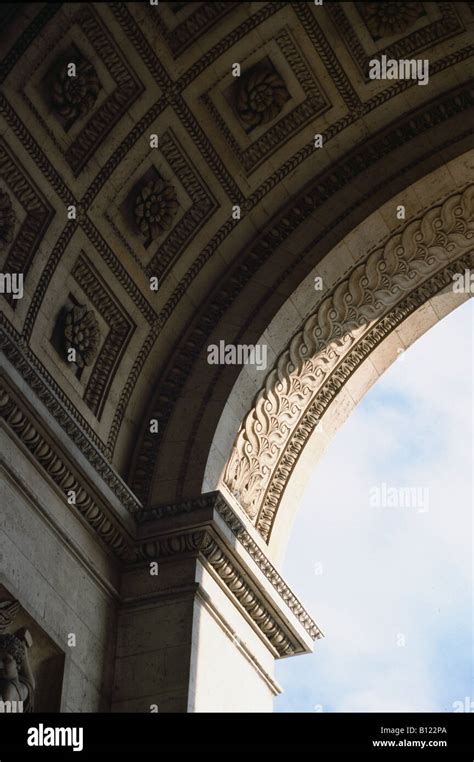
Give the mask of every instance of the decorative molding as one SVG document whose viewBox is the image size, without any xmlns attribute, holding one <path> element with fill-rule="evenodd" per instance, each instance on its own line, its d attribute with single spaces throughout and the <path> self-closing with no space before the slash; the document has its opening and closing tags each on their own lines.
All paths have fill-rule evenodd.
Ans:
<svg viewBox="0 0 474 762">
<path fill-rule="evenodd" d="M 439 270 L 465 254 L 474 245 L 474 185 L 470 185 L 462 192 L 449 197 L 442 205 L 431 208 L 421 217 L 408 223 L 402 231 L 391 236 L 385 245 L 372 253 L 364 263 L 356 266 L 348 277 L 336 286 L 333 292 L 305 322 L 304 327 L 293 337 L 269 374 L 252 407 L 241 426 L 223 476 L 224 484 L 256 525 L 263 537 L 267 539 L 282 492 L 293 470 L 285 455 L 300 420 L 313 405 L 316 395 L 324 390 L 324 383 L 334 383 L 331 375 L 358 341 L 365 337 L 368 326 L 380 320 L 404 298 L 431 278 L 435 279 Z M 318 423 L 315 414 L 309 418 L 310 430 Z M 419 305 L 412 299 L 412 311 Z"/>
<path fill-rule="evenodd" d="M 53 446 L 42 433 L 28 412 L 0 379 L 0 416 L 37 461 L 39 465 L 67 498 L 67 493 L 72 489 L 76 494 L 76 504 L 70 510 L 77 510 L 100 539 L 114 554 L 118 558 L 125 561 L 134 559 L 131 544 L 126 542 L 123 531 L 111 518 L 105 508 L 98 503 L 67 461 L 63 453 L 59 454 L 59 447 Z"/>
<path fill-rule="evenodd" d="M 232 203 L 243 203 L 245 198 L 234 178 L 233 174 L 228 170 L 219 153 L 213 146 L 182 94 L 180 85 L 174 82 L 163 68 L 155 52 L 151 48 L 139 27 L 124 4 L 114 3 L 112 10 L 127 35 L 132 41 L 137 51 L 146 63 L 152 73 L 157 76 L 158 81 L 164 89 L 163 95 L 142 120 L 142 128 L 139 134 L 141 136 L 147 124 L 151 123 L 149 117 L 151 112 L 160 113 L 166 105 L 171 105 L 175 112 L 181 125 L 192 138 L 197 150 L 198 150 Z M 108 176 L 101 172 L 100 188 Z"/>
<path fill-rule="evenodd" d="M 67 222 L 60 234 L 46 263 L 43 269 L 39 280 L 34 290 L 24 323 L 22 333 L 23 338 L 27 343 L 30 341 L 37 315 L 40 309 L 47 290 L 56 269 L 66 249 L 70 243 L 77 229 L 77 222 L 72 220 Z"/>
<path fill-rule="evenodd" d="M 455 4 L 449 2 L 437 3 L 441 11 L 441 18 L 434 21 L 414 31 L 382 49 L 377 51 L 378 56 L 385 54 L 389 58 L 401 59 L 413 57 L 430 47 L 463 32 L 465 28 L 458 14 Z M 357 64 L 366 81 L 369 82 L 369 64 L 372 54 L 365 51 L 354 27 L 347 15 L 343 3 L 327 3 L 327 11 L 345 43 L 347 48 L 353 59 Z M 380 15 L 385 4 L 378 3 L 357 3 L 356 6 L 378 6 Z M 398 3 L 398 5 L 422 5 L 419 3 Z M 361 16 L 367 24 L 362 11 Z"/>
<path fill-rule="evenodd" d="M 258 567 L 304 628 L 313 639 L 321 638 L 322 634 L 302 605 L 294 595 L 265 554 L 258 546 L 252 538 L 244 525 L 227 502 L 221 492 L 216 491 L 206 493 L 194 499 L 158 505 L 140 511 L 135 514 L 135 519 L 139 525 L 167 517 L 193 513 L 201 509 L 215 509 Z"/>
<path fill-rule="evenodd" d="M 253 583 L 248 576 L 243 574 L 222 543 L 215 536 L 213 530 L 204 529 L 184 531 L 141 542 L 138 547 L 139 560 L 155 560 L 183 554 L 199 554 L 207 563 L 225 586 L 234 602 L 244 610 L 280 657 L 293 655 L 305 651 L 297 639 L 291 636 L 290 630 L 264 600 L 257 584 Z M 314 640 L 322 637 L 321 631 L 308 615 L 304 623 L 305 629 Z"/>
<path fill-rule="evenodd" d="M 170 234 L 162 242 L 145 269 L 147 276 L 157 275 L 161 280 L 168 274 L 174 264 L 184 251 L 191 238 L 197 234 L 218 208 L 218 203 L 208 184 L 199 174 L 196 167 L 184 150 L 173 130 L 169 128 L 160 139 L 160 150 L 183 189 L 190 199 L 192 204 L 175 226 Z"/>
<path fill-rule="evenodd" d="M 21 404 L 4 382 L 0 379 L 0 417 L 67 499 L 69 490 L 76 492 L 76 504 L 69 507 L 78 512 L 111 553 L 123 564 L 137 566 L 150 559 L 159 560 L 172 556 L 190 553 L 201 556 L 223 583 L 234 602 L 243 609 L 280 656 L 288 656 L 304 650 L 298 641 L 264 600 L 257 584 L 251 581 L 240 569 L 222 540 L 214 536 L 214 531 L 206 526 L 198 529 L 186 529 L 156 537 L 137 540 L 130 539 L 94 496 L 86 483 L 76 472 L 56 446 L 43 434 L 26 407 Z M 321 639 L 322 633 L 270 563 L 249 536 L 244 526 L 219 494 L 201 496 L 192 507 L 214 506 L 232 530 L 239 541 L 264 574 L 280 597 L 313 639 Z M 164 510 L 161 515 L 188 512 L 190 506 L 185 505 Z M 157 516 L 156 510 L 140 516 L 139 523 L 143 524 Z"/>
<path fill-rule="evenodd" d="M 0 90 L 0 116 L 4 118 L 11 131 L 20 141 L 44 177 L 65 204 L 78 204 L 70 189 L 65 183 L 56 169 L 53 163 L 50 162 L 46 152 L 44 152 L 25 124 L 14 109 Z"/>
<path fill-rule="evenodd" d="M 158 315 L 145 297 L 140 289 L 130 276 L 127 270 L 88 215 L 84 215 L 80 222 L 82 228 L 91 243 L 106 263 L 112 273 L 125 292 L 141 312 L 150 326 L 155 325 L 158 319 Z"/>
<path fill-rule="evenodd" d="M 80 28 L 93 47 L 97 55 L 103 62 L 116 85 L 113 91 L 97 110 L 92 113 L 90 118 L 74 141 L 67 150 L 65 155 L 68 162 L 76 176 L 80 173 L 95 151 L 122 116 L 145 90 L 144 86 L 130 66 L 125 64 L 123 56 L 112 40 L 108 31 L 92 7 L 88 6 L 80 10 L 77 18 Z"/>
<path fill-rule="evenodd" d="M 123 419 L 126 413 L 127 407 L 136 385 L 143 366 L 149 357 L 160 331 L 160 325 L 156 324 L 149 331 L 137 355 L 132 368 L 128 376 L 117 404 L 107 441 L 107 450 L 111 458 L 114 452 Z M 137 502 L 141 502 L 137 496 Z M 127 477 L 127 484 L 129 480 Z"/>
<path fill-rule="evenodd" d="M 272 531 L 277 511 L 285 489 L 302 450 L 324 413 L 352 374 L 383 339 L 419 307 L 452 282 L 454 274 L 474 267 L 474 252 L 463 256 L 443 269 L 413 292 L 377 323 L 376 327 L 363 337 L 343 360 L 331 375 L 329 381 L 322 386 L 298 423 L 282 455 L 269 483 L 256 524 L 258 530 L 267 543 Z"/>
<path fill-rule="evenodd" d="M 60 9 L 60 4 L 53 3 L 44 5 L 8 51 L 0 64 L 0 84 L 2 84 L 15 65 L 31 44 L 39 37 L 44 26 L 57 14 Z M 16 13 L 21 9 L 15 8 Z"/>
<path fill-rule="evenodd" d="M 113 468 L 103 454 L 104 446 L 99 438 L 84 419 L 77 412 L 73 405 L 44 367 L 27 346 L 23 338 L 15 330 L 0 311 L 0 350 L 52 415 L 96 471 L 100 477 L 130 513 L 134 513 L 143 506 Z"/>
<path fill-rule="evenodd" d="M 152 417 L 159 419 L 160 432 L 164 431 L 174 409 L 174 404 L 191 373 L 193 364 L 208 343 L 212 330 L 257 271 L 302 223 L 317 212 L 333 195 L 344 188 L 368 168 L 394 151 L 398 151 L 409 141 L 474 106 L 474 90 L 472 82 L 412 112 L 386 130 L 355 148 L 347 155 L 314 178 L 268 225 L 249 246 L 244 258 L 240 259 L 230 271 L 226 280 L 209 301 L 206 308 L 183 338 L 184 348 L 177 351 L 170 364 L 170 371 L 156 381 L 160 390 L 160 403 L 149 411 L 148 419 Z M 345 207 L 337 219 L 331 219 L 328 225 L 317 236 L 311 245 L 316 246 L 351 212 L 371 198 L 377 198 L 389 183 L 426 158 L 432 157 L 464 137 L 471 135 L 472 130 L 468 127 L 462 136 L 448 137 L 441 146 L 427 147 L 424 156 L 417 155 L 414 160 L 389 177 L 384 177 L 380 183 L 369 187 L 351 208 Z M 158 317 L 157 324 L 161 330 L 190 283 L 234 228 L 233 220 L 229 220 L 220 228 L 183 277 Z M 130 485 L 143 504 L 148 501 L 152 475 L 157 455 L 157 438 L 144 431 L 131 476 Z M 294 268 L 308 255 L 309 246 L 293 257 L 289 266 L 272 285 L 273 289 L 284 282 Z M 256 192 L 249 205 L 251 209 L 278 182 L 275 176 L 265 184 L 264 193 Z M 306 150 L 298 162 L 289 161 L 277 174 L 280 181 L 306 157 Z M 119 431 L 121 418 L 128 402 L 125 396 L 114 420 L 115 433 Z M 205 415 L 207 398 L 202 398 L 201 415 Z M 140 368 L 136 367 L 133 374 L 139 375 Z M 251 323 L 254 315 L 250 314 L 247 323 Z M 314 151 L 312 146 L 308 150 L 312 155 Z M 190 448 L 194 441 L 191 435 Z"/>
<path fill-rule="evenodd" d="M 172 29 L 168 28 L 160 13 L 153 7 L 149 8 L 149 18 L 152 24 L 159 29 L 175 58 L 181 55 L 197 37 L 202 35 L 210 29 L 227 14 L 240 4 L 233 2 L 204 2 L 196 4 L 197 8 L 191 14 Z"/>
<path fill-rule="evenodd" d="M 107 395 L 122 357 L 125 352 L 131 337 L 136 327 L 132 319 L 125 312 L 92 264 L 82 252 L 72 270 L 72 274 L 77 282 L 109 327 L 109 330 L 92 371 L 84 393 L 84 401 L 99 419 L 100 418 Z"/>
<path fill-rule="evenodd" d="M 54 215 L 54 210 L 32 180 L 22 165 L 9 149 L 4 139 L 0 136 L 0 178 L 25 212 L 25 218 L 14 236 L 12 228 L 10 231 L 12 239 L 9 245 L 6 258 L 2 266 L 4 272 L 22 273 L 25 279 L 40 243 Z M 6 295 L 7 299 L 12 306 L 16 303 Z"/>
<path fill-rule="evenodd" d="M 7 248 L 13 240 L 15 227 L 17 221 L 15 213 L 13 209 L 10 197 L 8 194 L 0 190 L 0 251 Z"/>
<path fill-rule="evenodd" d="M 267 2 L 256 7 L 255 12 L 234 28 L 194 62 L 182 75 L 176 83 L 179 90 L 183 91 L 206 69 L 211 66 L 225 53 L 256 29 L 280 11 L 281 11 L 285 4 L 280 2 Z"/>
<path fill-rule="evenodd" d="M 353 86 L 350 78 L 341 64 L 323 30 L 316 18 L 314 7 L 307 3 L 296 3 L 292 5 L 293 10 L 302 26 L 308 36 L 326 68 L 341 97 L 349 110 L 357 112 L 361 104 L 361 100 Z M 326 13 L 329 5 L 329 3 L 325 7 Z"/>
</svg>

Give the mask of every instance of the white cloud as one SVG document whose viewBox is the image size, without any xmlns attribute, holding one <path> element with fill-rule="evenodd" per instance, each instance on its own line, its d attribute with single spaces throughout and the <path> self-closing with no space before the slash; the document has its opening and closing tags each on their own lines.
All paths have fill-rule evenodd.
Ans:
<svg viewBox="0 0 474 762">
<path fill-rule="evenodd" d="M 311 711 L 319 703 L 328 711 L 450 711 L 455 700 L 474 693 L 469 677 L 472 669 L 472 469 L 473 456 L 472 398 L 473 390 L 472 345 L 474 305 L 471 301 L 457 309 L 420 338 L 368 393 L 334 439 L 313 473 L 292 532 L 283 572 L 327 636 L 315 646 L 314 655 L 284 660 L 278 665 L 277 677 L 287 692 L 274 704 L 277 711 Z M 416 486 L 429 488 L 429 505 L 426 513 L 414 508 L 370 507 L 369 489 L 384 482 L 395 487 Z M 323 565 L 323 574 L 315 574 L 316 563 Z M 402 634 L 406 645 L 396 645 Z"/>
</svg>

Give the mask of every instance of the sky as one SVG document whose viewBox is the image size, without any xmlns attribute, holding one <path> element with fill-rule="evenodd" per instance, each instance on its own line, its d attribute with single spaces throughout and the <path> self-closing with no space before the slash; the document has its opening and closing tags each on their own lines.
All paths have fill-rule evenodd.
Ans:
<svg viewBox="0 0 474 762">
<path fill-rule="evenodd" d="M 363 398 L 315 466 L 292 530 L 282 571 L 284 577 L 326 636 L 315 644 L 314 653 L 277 661 L 276 677 L 285 692 L 275 700 L 275 712 L 392 712 L 474 711 L 473 658 L 473 425 L 474 299 L 469 300 L 430 329 L 393 363 Z M 419 488 L 415 505 L 403 505 L 399 487 Z"/>
</svg>

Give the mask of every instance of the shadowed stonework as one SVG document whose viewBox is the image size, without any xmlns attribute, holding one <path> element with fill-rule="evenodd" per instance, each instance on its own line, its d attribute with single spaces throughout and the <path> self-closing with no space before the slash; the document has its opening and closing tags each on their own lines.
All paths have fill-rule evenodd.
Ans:
<svg viewBox="0 0 474 762">
<path fill-rule="evenodd" d="M 280 564 L 307 471 L 368 388 L 397 356 L 398 336 L 408 345 L 472 294 L 453 291 L 454 277 L 474 269 L 473 12 L 470 3 L 138 3 L 6 4 L 0 18 L 0 480 L 0 623 L 8 637 L 1 652 L 25 650 L 35 680 L 33 711 L 130 712 L 269 711 L 281 689 L 274 677 L 274 660 L 310 652 L 324 634 L 317 610 L 309 612 L 280 574 Z M 370 78 L 370 60 L 423 60 L 429 65 L 429 83 L 421 88 L 415 78 Z M 253 349 L 264 344 L 266 365 L 209 360 L 209 346 Z M 313 437 L 323 416 L 327 422 L 324 447 Z M 5 654 L 13 672 L 20 665 Z"/>
</svg>

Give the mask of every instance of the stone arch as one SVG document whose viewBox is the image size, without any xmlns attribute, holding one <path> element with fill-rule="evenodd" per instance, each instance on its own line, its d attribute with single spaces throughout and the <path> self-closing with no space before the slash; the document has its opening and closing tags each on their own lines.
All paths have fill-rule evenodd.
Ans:
<svg viewBox="0 0 474 762">
<path fill-rule="evenodd" d="M 420 310 L 431 301 L 431 323 L 459 304 L 465 297 L 452 292 L 453 274 L 474 266 L 474 186 L 466 183 L 456 191 L 431 203 L 424 211 L 394 231 L 387 239 L 350 268 L 332 252 L 327 256 L 339 265 L 339 276 L 331 290 L 290 336 L 243 419 L 216 485 L 251 521 L 265 541 L 279 554 L 284 540 L 281 530 L 273 535 L 274 526 L 284 528 L 288 521 L 277 519 L 285 495 L 285 503 L 291 502 L 287 488 L 303 451 L 323 417 L 335 409 L 346 386 L 375 350 L 385 352 L 393 332 L 403 324 L 412 326 L 410 344 L 430 326 L 430 318 L 420 318 Z M 212 457 L 214 464 L 226 422 L 223 417 L 217 431 Z M 374 221 L 372 215 L 356 232 L 365 239 Z M 237 398 L 242 397 L 244 371 L 231 394 Z M 427 178 L 426 187 L 437 188 L 437 172 Z M 208 466 L 206 488 L 212 487 L 212 476 Z M 444 293 L 443 303 L 433 301 L 435 296 Z M 368 381 L 362 393 L 371 385 Z"/>
<path fill-rule="evenodd" d="M 242 220 L 253 231 L 246 239 L 243 227 L 238 229 L 236 248 L 232 248 L 228 239 L 220 241 L 220 251 L 228 266 L 217 282 L 212 281 L 213 274 L 198 273 L 192 282 L 200 282 L 206 297 L 173 346 L 164 372 L 153 371 L 155 391 L 144 408 L 148 395 L 142 395 L 134 416 L 141 428 L 129 466 L 127 481 L 144 506 L 165 500 L 188 499 L 201 489 L 207 457 L 222 410 L 239 373 L 238 366 L 209 366 L 205 347 L 220 340 L 245 344 L 254 342 L 299 284 L 325 256 L 328 263 L 334 247 L 370 214 L 395 195 L 407 204 L 407 215 L 416 213 L 417 205 L 411 197 L 406 202 L 408 187 L 424 180 L 428 173 L 438 170 L 438 191 L 447 192 L 472 176 L 472 167 L 456 160 L 472 147 L 471 131 L 464 129 L 466 120 L 453 117 L 456 109 L 471 102 L 469 97 L 451 90 L 449 96 L 456 104 L 442 104 L 437 97 L 406 115 L 402 107 L 395 122 L 352 147 L 339 158 L 313 168 L 310 173 L 303 174 L 296 165 L 275 209 L 268 207 L 257 218 L 251 210 Z M 160 439 L 148 433 L 148 420 L 160 417 Z M 445 168 L 452 158 L 457 171 L 454 181 Z M 377 239 L 390 232 L 386 224 L 376 226 Z M 428 188 L 423 188 L 424 208 L 431 200 L 426 200 Z"/>
</svg>

